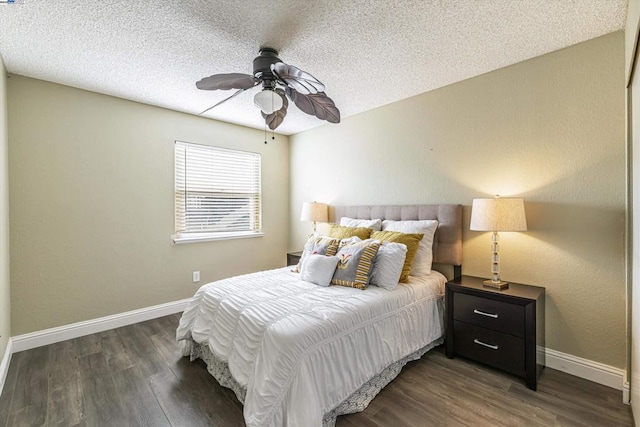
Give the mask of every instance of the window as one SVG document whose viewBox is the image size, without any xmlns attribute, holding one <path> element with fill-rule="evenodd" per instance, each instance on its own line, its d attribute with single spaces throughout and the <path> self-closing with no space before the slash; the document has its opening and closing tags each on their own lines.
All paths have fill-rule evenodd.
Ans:
<svg viewBox="0 0 640 427">
<path fill-rule="evenodd" d="M 175 232 L 173 239 L 176 243 L 205 240 L 261 236 L 261 154 L 175 141 Z"/>
</svg>

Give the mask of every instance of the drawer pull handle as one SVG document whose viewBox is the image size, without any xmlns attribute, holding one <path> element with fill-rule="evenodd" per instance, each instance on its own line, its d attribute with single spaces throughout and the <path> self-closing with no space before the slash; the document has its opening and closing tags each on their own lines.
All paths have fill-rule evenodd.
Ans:
<svg viewBox="0 0 640 427">
<path fill-rule="evenodd" d="M 494 350 L 498 350 L 499 346 L 495 345 L 488 344 L 478 340 L 479 339 L 474 339 L 474 343 L 480 345 L 487 347 Z"/>
<path fill-rule="evenodd" d="M 486 313 L 483 311 L 478 310 L 474 310 L 472 311 L 476 314 L 479 314 L 483 316 L 491 317 L 495 319 L 497 319 L 499 315 L 491 313 Z"/>
</svg>

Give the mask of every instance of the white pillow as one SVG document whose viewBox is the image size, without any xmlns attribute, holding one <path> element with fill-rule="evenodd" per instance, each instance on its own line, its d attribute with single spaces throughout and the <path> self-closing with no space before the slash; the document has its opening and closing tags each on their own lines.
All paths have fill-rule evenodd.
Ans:
<svg viewBox="0 0 640 427">
<path fill-rule="evenodd" d="M 385 220 L 382 224 L 384 231 L 393 231 L 407 233 L 423 233 L 424 235 L 419 245 L 410 273 L 413 276 L 425 276 L 430 274 L 432 265 L 433 255 L 432 250 L 434 235 L 438 225 L 438 220 L 432 220 L 400 221 Z"/>
<path fill-rule="evenodd" d="M 391 242 L 383 242 L 378 251 L 373 263 L 372 271 L 370 275 L 370 283 L 379 287 L 391 290 L 397 288 L 402 271 L 407 251 L 406 244 Z"/>
<path fill-rule="evenodd" d="M 316 254 L 308 256 L 302 266 L 301 273 L 301 280 L 313 283 L 317 285 L 326 287 L 329 286 L 337 266 L 339 258 L 335 256 L 314 255 Z"/>
<path fill-rule="evenodd" d="M 342 217 L 339 225 L 343 226 L 352 227 L 364 227 L 373 229 L 375 231 L 381 231 L 382 227 L 382 219 L 374 219 L 370 220 L 362 219 L 355 219 L 347 217 Z"/>
<path fill-rule="evenodd" d="M 311 234 L 304 246 L 303 252 L 298 263 L 293 271 L 300 272 L 305 261 L 308 256 L 314 254 L 327 255 L 325 254 L 334 255 L 337 251 L 340 239 L 323 236 L 319 236 L 316 234 Z"/>
</svg>

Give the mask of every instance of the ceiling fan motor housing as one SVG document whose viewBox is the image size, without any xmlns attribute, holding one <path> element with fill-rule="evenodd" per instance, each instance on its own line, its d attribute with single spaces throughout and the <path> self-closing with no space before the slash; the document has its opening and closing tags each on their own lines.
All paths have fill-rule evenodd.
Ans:
<svg viewBox="0 0 640 427">
<path fill-rule="evenodd" d="M 271 65 L 282 61 L 277 57 L 278 53 L 274 48 L 264 47 L 259 50 L 260 55 L 254 59 L 253 64 L 253 75 L 257 78 L 261 78 L 266 81 L 269 80 L 275 81 L 275 77 L 271 70 Z"/>
</svg>

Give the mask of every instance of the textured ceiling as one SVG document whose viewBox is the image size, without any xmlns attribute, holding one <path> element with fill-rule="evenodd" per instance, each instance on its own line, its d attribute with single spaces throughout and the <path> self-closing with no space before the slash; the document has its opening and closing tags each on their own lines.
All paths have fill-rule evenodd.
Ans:
<svg viewBox="0 0 640 427">
<path fill-rule="evenodd" d="M 343 118 L 624 28 L 627 0 L 351 0 L 338 1 L 284 0 L 261 1 L 221 0 L 16 0 L 16 4 L 0 4 L 0 51 L 8 72 L 36 78 L 193 114 L 197 114 L 233 92 L 201 91 L 195 88 L 195 81 L 212 74 L 234 72 L 251 73 L 253 60 L 261 45 L 278 48 L 281 60 L 311 73 L 326 85 L 326 92 L 340 109 Z M 258 109 L 253 106 L 253 93 L 244 93 L 207 113 L 208 117 L 261 129 L 265 126 Z M 300 112 L 293 104 L 278 133 L 292 134 L 326 123 Z"/>
</svg>

